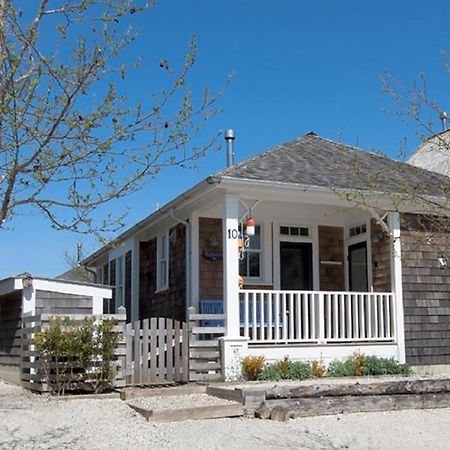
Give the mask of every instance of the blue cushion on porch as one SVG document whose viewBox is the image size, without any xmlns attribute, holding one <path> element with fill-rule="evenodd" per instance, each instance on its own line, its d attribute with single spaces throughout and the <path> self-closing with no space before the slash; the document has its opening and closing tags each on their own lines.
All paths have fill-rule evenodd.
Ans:
<svg viewBox="0 0 450 450">
<path fill-rule="evenodd" d="M 223 300 L 219 299 L 201 299 L 199 304 L 200 314 L 223 314 Z M 203 320 L 201 325 L 208 327 L 220 327 L 224 326 L 224 320 Z"/>
</svg>

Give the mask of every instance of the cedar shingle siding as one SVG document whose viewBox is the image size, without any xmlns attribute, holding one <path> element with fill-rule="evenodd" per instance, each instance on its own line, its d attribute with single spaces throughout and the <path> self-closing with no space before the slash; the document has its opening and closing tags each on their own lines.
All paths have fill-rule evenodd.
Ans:
<svg viewBox="0 0 450 450">
<path fill-rule="evenodd" d="M 0 365 L 20 365 L 21 320 L 22 300 L 22 291 L 20 290 L 0 297 Z"/>
<path fill-rule="evenodd" d="M 170 318 L 182 321 L 186 320 L 186 229 L 184 225 L 180 224 L 170 230 L 170 234 L 172 237 L 169 241 L 169 288 L 161 292 L 156 292 L 157 239 L 154 238 L 146 242 L 140 242 L 139 305 L 139 315 L 140 319 L 155 317 L 161 317 Z"/>
<path fill-rule="evenodd" d="M 319 234 L 319 260 L 326 263 L 324 264 L 320 263 L 320 290 L 329 291 L 341 291 L 345 290 L 344 257 L 344 235 L 342 227 L 319 226 L 318 232 Z M 327 261 L 340 262 L 342 265 L 326 265 Z"/>
<path fill-rule="evenodd" d="M 222 253 L 222 220 L 213 218 L 199 218 L 199 252 L 200 256 L 199 267 L 200 276 L 199 283 L 199 289 L 200 299 L 223 299 L 223 260 L 219 258 L 215 261 L 208 260 L 204 256 L 204 252 Z"/>
<path fill-rule="evenodd" d="M 371 221 L 372 263 L 373 286 L 374 292 L 391 292 L 390 257 L 390 238 L 374 220 Z M 380 240 L 378 242 L 374 242 L 374 235 L 377 235 Z"/>
<path fill-rule="evenodd" d="M 412 215 L 402 215 L 402 227 L 401 234 L 402 257 L 403 293 L 405 325 L 405 342 L 407 363 L 415 365 L 438 364 L 450 364 L 450 276 L 449 269 L 438 269 L 438 259 L 441 248 L 449 248 L 450 235 L 437 232 L 424 232 Z"/>
</svg>

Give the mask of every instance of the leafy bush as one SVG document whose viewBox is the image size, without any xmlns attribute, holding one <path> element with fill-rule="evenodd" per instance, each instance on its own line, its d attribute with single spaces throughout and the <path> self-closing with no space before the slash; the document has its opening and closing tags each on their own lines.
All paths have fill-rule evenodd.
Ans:
<svg viewBox="0 0 450 450">
<path fill-rule="evenodd" d="M 257 380 L 266 381 L 278 381 L 282 378 L 275 364 L 267 364 L 263 369 L 259 375 Z"/>
<path fill-rule="evenodd" d="M 312 377 L 311 364 L 308 362 L 292 361 L 286 356 L 284 359 L 274 363 L 270 363 L 265 366 L 259 375 L 258 379 L 263 380 L 278 381 L 282 379 L 299 380 L 307 379 Z"/>
<path fill-rule="evenodd" d="M 393 358 L 379 358 L 375 356 L 369 356 L 366 360 L 364 367 L 364 375 L 403 375 L 407 376 L 412 372 L 409 366 L 405 364 L 401 364 Z"/>
<path fill-rule="evenodd" d="M 265 365 L 265 360 L 264 356 L 247 356 L 243 358 L 242 365 L 242 370 L 247 379 L 251 381 L 257 380 Z"/>
<path fill-rule="evenodd" d="M 94 317 L 86 317 L 80 326 L 67 318 L 55 317 L 50 319 L 48 327 L 35 335 L 34 341 L 41 363 L 45 378 L 51 392 L 58 395 L 63 395 L 69 389 L 88 391 L 98 393 L 110 387 L 116 372 L 116 368 L 113 363 L 114 357 L 114 352 L 119 340 L 119 333 L 113 330 L 116 321 L 106 320 L 96 324 Z"/>
<path fill-rule="evenodd" d="M 288 375 L 287 379 L 298 380 L 302 380 L 312 378 L 312 368 L 310 363 L 308 362 L 295 361 L 291 363 L 288 371 Z"/>
<path fill-rule="evenodd" d="M 329 365 L 327 371 L 327 377 L 338 377 L 355 376 L 355 366 L 354 361 L 349 358 L 345 360 L 333 360 Z"/>
</svg>

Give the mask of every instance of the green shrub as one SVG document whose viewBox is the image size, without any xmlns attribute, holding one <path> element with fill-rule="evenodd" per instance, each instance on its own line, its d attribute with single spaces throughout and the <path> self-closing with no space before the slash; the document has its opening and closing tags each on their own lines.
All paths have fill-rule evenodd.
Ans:
<svg viewBox="0 0 450 450">
<path fill-rule="evenodd" d="M 276 365 L 277 364 L 270 363 L 272 364 L 267 364 L 262 370 L 258 377 L 258 380 L 265 381 L 278 381 L 282 378 Z"/>
<path fill-rule="evenodd" d="M 379 358 L 375 356 L 369 356 L 366 360 L 364 367 L 364 375 L 372 376 L 379 375 L 408 375 L 412 372 L 408 365 L 399 363 L 393 358 Z"/>
<path fill-rule="evenodd" d="M 343 360 L 333 360 L 329 365 L 327 371 L 327 377 L 338 377 L 355 376 L 355 361 L 349 358 Z"/>
<path fill-rule="evenodd" d="M 273 363 L 266 364 L 258 377 L 259 380 L 276 381 L 287 379 L 294 380 L 300 380 L 312 378 L 312 370 L 310 362 L 292 361 L 286 356 L 284 359 Z"/>
<path fill-rule="evenodd" d="M 114 352 L 119 340 L 119 333 L 113 330 L 116 321 L 106 320 L 96 324 L 94 317 L 87 317 L 79 326 L 67 318 L 55 317 L 50 319 L 48 327 L 35 335 L 34 341 L 39 357 L 44 377 L 51 392 L 58 395 L 63 395 L 69 389 L 81 390 L 98 393 L 110 387 L 116 372 L 116 368 L 113 363 L 114 357 Z"/>
<path fill-rule="evenodd" d="M 247 379 L 251 381 L 257 380 L 264 367 L 265 361 L 264 356 L 247 356 L 243 358 L 242 365 L 242 370 Z"/>
<path fill-rule="evenodd" d="M 312 378 L 312 368 L 309 362 L 296 361 L 291 363 L 287 375 L 288 373 L 287 379 L 302 380 Z"/>
</svg>

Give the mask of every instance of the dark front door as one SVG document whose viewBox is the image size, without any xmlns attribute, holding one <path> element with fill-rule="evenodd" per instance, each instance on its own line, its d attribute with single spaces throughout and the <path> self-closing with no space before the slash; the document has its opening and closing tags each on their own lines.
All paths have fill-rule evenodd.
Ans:
<svg viewBox="0 0 450 450">
<path fill-rule="evenodd" d="M 351 245 L 348 248 L 348 256 L 349 278 L 349 285 L 350 291 L 364 292 L 368 292 L 367 264 L 367 245 L 365 241 L 357 244 Z"/>
<path fill-rule="evenodd" d="M 280 288 L 283 290 L 312 290 L 313 286 L 312 279 L 312 243 L 294 242 L 280 242 Z"/>
</svg>

